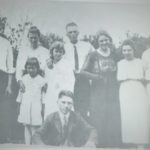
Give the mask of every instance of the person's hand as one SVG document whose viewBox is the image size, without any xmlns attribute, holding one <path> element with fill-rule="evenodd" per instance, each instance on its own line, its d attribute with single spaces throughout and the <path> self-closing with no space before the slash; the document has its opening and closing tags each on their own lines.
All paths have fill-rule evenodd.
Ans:
<svg viewBox="0 0 150 150">
<path fill-rule="evenodd" d="M 73 71 L 74 73 L 75 78 L 78 78 L 80 74 L 80 71 L 79 70 L 75 70 Z"/>
<path fill-rule="evenodd" d="M 48 86 L 46 83 L 42 88 L 42 90 L 45 94 L 46 93 Z"/>
<path fill-rule="evenodd" d="M 109 66 L 106 65 L 106 66 L 101 67 L 101 71 L 104 73 L 108 71 L 109 70 Z"/>
<path fill-rule="evenodd" d="M 51 69 L 53 68 L 53 60 L 50 58 L 46 60 L 47 66 L 50 70 Z"/>
<path fill-rule="evenodd" d="M 25 87 L 24 83 L 20 80 L 18 82 L 20 88 L 20 92 L 24 93 L 25 91 Z"/>
<path fill-rule="evenodd" d="M 12 91 L 11 86 L 8 85 L 5 90 L 5 94 L 6 96 L 10 96 L 12 93 Z"/>
<path fill-rule="evenodd" d="M 87 117 L 90 117 L 90 111 L 87 111 Z"/>
</svg>

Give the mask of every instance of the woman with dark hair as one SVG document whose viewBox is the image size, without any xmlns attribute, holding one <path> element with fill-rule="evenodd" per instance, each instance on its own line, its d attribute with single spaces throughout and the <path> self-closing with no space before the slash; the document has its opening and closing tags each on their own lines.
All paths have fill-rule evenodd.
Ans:
<svg viewBox="0 0 150 150">
<path fill-rule="evenodd" d="M 120 87 L 119 94 L 121 110 L 122 131 L 122 137 L 123 143 L 131 143 L 136 144 L 138 145 L 138 149 L 140 150 L 144 149 L 144 144 L 148 144 L 149 140 L 149 104 L 145 89 L 143 84 L 144 76 L 144 69 L 142 61 L 134 56 L 135 50 L 134 43 L 130 40 L 125 40 L 122 45 L 122 53 L 124 57 L 124 59 L 119 62 L 118 63 L 118 71 L 117 76 L 118 80 L 120 83 Z"/>
<path fill-rule="evenodd" d="M 111 48 L 112 43 L 112 39 L 110 35 L 105 31 L 99 31 L 97 37 L 99 47 L 96 51 L 91 53 L 87 59 L 85 63 L 81 72 L 84 75 L 89 79 L 92 80 L 91 89 L 90 116 L 91 120 L 91 124 L 96 128 L 98 132 L 98 136 L 99 140 L 98 139 L 97 147 L 118 147 L 120 143 L 121 139 L 120 130 L 120 107 L 118 97 L 118 87 L 116 77 L 116 60 L 117 62 L 116 56 L 114 52 Z"/>
<path fill-rule="evenodd" d="M 21 81 L 22 75 L 23 77 L 24 66 L 28 58 L 32 57 L 36 57 L 37 58 L 39 62 L 40 67 L 44 72 L 44 68 L 46 64 L 46 62 L 49 57 L 48 57 L 49 55 L 48 50 L 41 46 L 40 43 L 39 38 L 40 40 L 40 33 L 39 29 L 35 26 L 34 26 L 30 27 L 30 28 L 28 32 L 28 35 L 27 36 L 29 41 L 29 45 L 27 45 L 21 46 L 23 47 L 19 50 L 18 59 L 17 57 L 16 74 L 16 78 L 20 87 L 23 89 L 24 87 L 23 83 Z"/>
<path fill-rule="evenodd" d="M 74 82 L 74 74 L 69 65 L 70 65 L 68 60 L 64 59 L 65 50 L 64 49 L 64 45 L 62 42 L 58 41 L 57 41 L 53 43 L 50 48 L 50 60 L 46 69 L 45 70 L 45 77 L 47 81 L 48 85 L 47 94 L 46 92 L 45 99 L 45 118 L 51 113 L 57 111 L 57 97 L 60 90 L 64 89 L 69 90 L 73 92 Z"/>
</svg>

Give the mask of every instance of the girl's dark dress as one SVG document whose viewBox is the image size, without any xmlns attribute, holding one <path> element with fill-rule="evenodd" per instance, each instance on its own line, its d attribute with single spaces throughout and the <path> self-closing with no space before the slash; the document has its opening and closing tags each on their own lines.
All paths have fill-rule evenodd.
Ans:
<svg viewBox="0 0 150 150">
<path fill-rule="evenodd" d="M 120 108 L 118 96 L 118 87 L 116 77 L 116 60 L 115 55 L 111 52 L 109 56 L 105 57 L 101 55 L 98 51 L 95 51 L 90 54 L 84 67 L 83 70 L 87 71 L 94 74 L 98 74 L 102 77 L 99 79 L 92 80 L 91 88 L 91 92 L 90 113 L 90 120 L 92 125 L 97 129 L 99 138 L 98 145 L 98 147 L 117 147 L 120 145 L 121 141 L 121 137 L 120 112 Z M 104 68 L 107 67 L 106 71 Z"/>
</svg>

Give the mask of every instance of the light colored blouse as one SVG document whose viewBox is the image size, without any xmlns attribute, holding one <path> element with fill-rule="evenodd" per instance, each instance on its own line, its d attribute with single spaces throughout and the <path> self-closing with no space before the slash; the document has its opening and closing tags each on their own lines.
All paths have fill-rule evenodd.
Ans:
<svg viewBox="0 0 150 150">
<path fill-rule="evenodd" d="M 124 59 L 118 62 L 118 66 L 117 79 L 120 80 L 126 80 L 128 79 L 139 80 L 144 78 L 144 69 L 142 60 L 136 58 L 130 61 Z"/>
</svg>

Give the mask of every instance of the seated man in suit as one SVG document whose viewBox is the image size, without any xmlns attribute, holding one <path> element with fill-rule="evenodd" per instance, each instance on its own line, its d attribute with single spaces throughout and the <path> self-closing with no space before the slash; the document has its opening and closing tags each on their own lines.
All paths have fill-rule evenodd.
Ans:
<svg viewBox="0 0 150 150">
<path fill-rule="evenodd" d="M 48 116 L 44 123 L 38 131 L 34 134 L 33 139 L 33 144 L 42 144 L 56 146 L 79 147 L 83 146 L 90 147 L 95 147 L 96 142 L 97 138 L 96 130 L 92 127 L 83 119 L 81 115 L 77 113 L 72 111 L 73 101 L 73 96 L 72 92 L 68 91 L 61 91 L 59 94 L 57 104 L 58 102 L 58 105 L 59 111 L 53 113 Z"/>
</svg>

